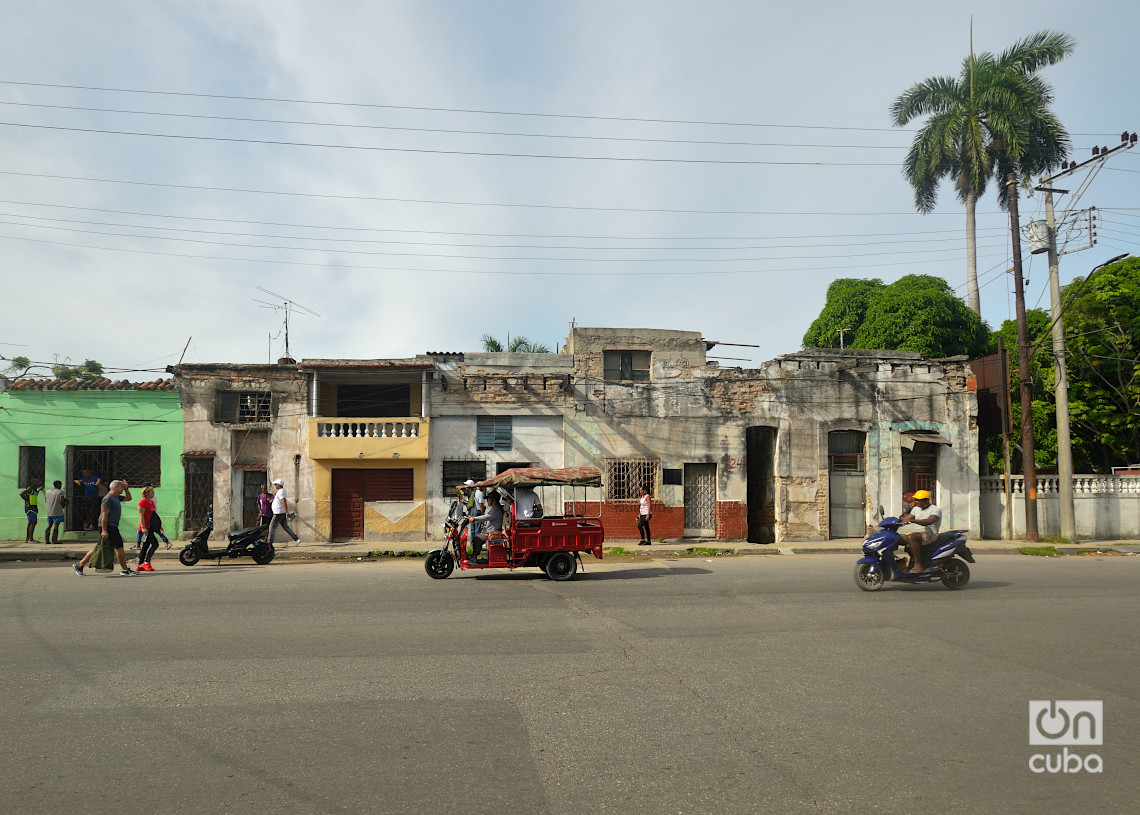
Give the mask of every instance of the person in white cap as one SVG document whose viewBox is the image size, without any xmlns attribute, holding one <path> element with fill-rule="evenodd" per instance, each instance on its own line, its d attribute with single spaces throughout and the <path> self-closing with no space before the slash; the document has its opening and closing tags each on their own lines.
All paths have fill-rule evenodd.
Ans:
<svg viewBox="0 0 1140 815">
<path fill-rule="evenodd" d="M 288 524 L 288 502 L 283 480 L 279 478 L 272 482 L 277 489 L 272 502 L 273 517 L 269 526 L 268 541 L 271 545 L 274 540 L 274 534 L 279 527 L 292 537 L 295 546 L 299 543 L 299 538 Z"/>
</svg>

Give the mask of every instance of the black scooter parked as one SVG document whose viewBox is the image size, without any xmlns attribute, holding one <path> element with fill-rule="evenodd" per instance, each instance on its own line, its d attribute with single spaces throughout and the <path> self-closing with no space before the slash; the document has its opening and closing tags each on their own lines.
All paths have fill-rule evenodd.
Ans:
<svg viewBox="0 0 1140 815">
<path fill-rule="evenodd" d="M 251 556 L 255 563 L 261 565 L 268 564 L 275 556 L 275 550 L 272 544 L 263 539 L 268 531 L 268 526 L 255 526 L 227 534 L 228 544 L 225 548 L 209 549 L 209 537 L 214 528 L 212 509 L 206 515 L 206 526 L 179 552 L 179 559 L 182 564 L 188 566 L 195 565 L 201 559 L 217 559 L 220 566 L 221 559 L 227 557 L 231 558 Z"/>
</svg>

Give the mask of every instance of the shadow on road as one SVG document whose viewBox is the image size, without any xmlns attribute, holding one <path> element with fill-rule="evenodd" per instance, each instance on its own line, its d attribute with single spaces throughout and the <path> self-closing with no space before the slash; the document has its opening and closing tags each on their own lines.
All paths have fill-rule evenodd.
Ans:
<svg viewBox="0 0 1140 815">
<path fill-rule="evenodd" d="M 575 580 L 582 581 L 619 580 L 703 574 L 712 574 L 711 570 L 693 567 L 666 568 L 662 567 L 648 567 L 648 568 L 579 572 Z M 539 570 L 514 571 L 472 575 L 469 579 L 480 580 L 549 580 L 547 576 Z"/>
</svg>

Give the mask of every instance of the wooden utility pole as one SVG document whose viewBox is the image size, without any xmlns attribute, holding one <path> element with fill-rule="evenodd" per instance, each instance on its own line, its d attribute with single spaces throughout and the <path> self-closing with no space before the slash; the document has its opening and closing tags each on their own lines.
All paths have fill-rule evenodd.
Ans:
<svg viewBox="0 0 1140 815">
<path fill-rule="evenodd" d="M 1029 364 L 1028 341 L 1026 321 L 1018 207 L 1017 181 L 1014 172 L 1007 176 L 1007 184 L 1012 237 L 1012 247 L 1015 294 L 1021 414 L 1023 481 L 1025 505 L 1025 540 L 1038 542 L 1039 538 L 1036 497 L 1036 476 L 1032 411 L 1032 387 Z"/>
</svg>

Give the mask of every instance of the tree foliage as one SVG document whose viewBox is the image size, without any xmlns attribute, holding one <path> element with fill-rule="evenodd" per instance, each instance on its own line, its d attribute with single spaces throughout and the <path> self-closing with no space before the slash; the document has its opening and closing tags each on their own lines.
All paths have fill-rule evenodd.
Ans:
<svg viewBox="0 0 1140 815">
<path fill-rule="evenodd" d="M 512 338 L 508 332 L 505 344 L 490 334 L 485 334 L 480 338 L 484 351 L 491 352 L 526 353 L 552 353 L 547 345 L 527 339 L 525 336 L 517 336 Z"/>
<path fill-rule="evenodd" d="M 97 361 L 88 359 L 80 366 L 71 366 L 60 363 L 52 366 L 52 372 L 57 379 L 64 380 L 74 379 L 88 381 L 101 378 L 104 370 L 102 364 Z"/>
<path fill-rule="evenodd" d="M 964 60 L 958 77 L 933 77 L 915 84 L 896 99 L 889 110 L 894 124 L 900 127 L 926 116 L 926 123 L 917 131 L 903 164 L 903 174 L 914 190 L 916 210 L 926 213 L 934 209 L 941 180 L 951 179 L 958 198 L 967 208 L 967 268 L 970 308 L 979 311 L 974 224 L 975 203 L 983 195 L 990 180 L 996 178 L 999 207 L 1008 207 L 1003 181 L 1011 171 L 1027 186 L 1031 177 L 1059 166 L 1071 149 L 1070 137 L 1050 108 L 1054 98 L 1052 87 L 1039 76 L 1040 69 L 1058 62 L 1073 51 L 1076 42 L 1068 35 L 1043 30 L 1018 42 L 999 55 L 989 53 L 971 54 Z"/>
<path fill-rule="evenodd" d="M 881 280 L 840 279 L 829 285 L 825 306 L 802 340 L 806 347 L 840 347 L 838 328 L 849 329 L 847 347 L 863 349 L 916 351 L 936 358 L 959 355 L 978 356 L 985 352 L 990 341 L 989 329 L 979 316 L 968 309 L 941 278 L 924 275 L 908 275 L 891 284 L 883 284 Z"/>
</svg>

